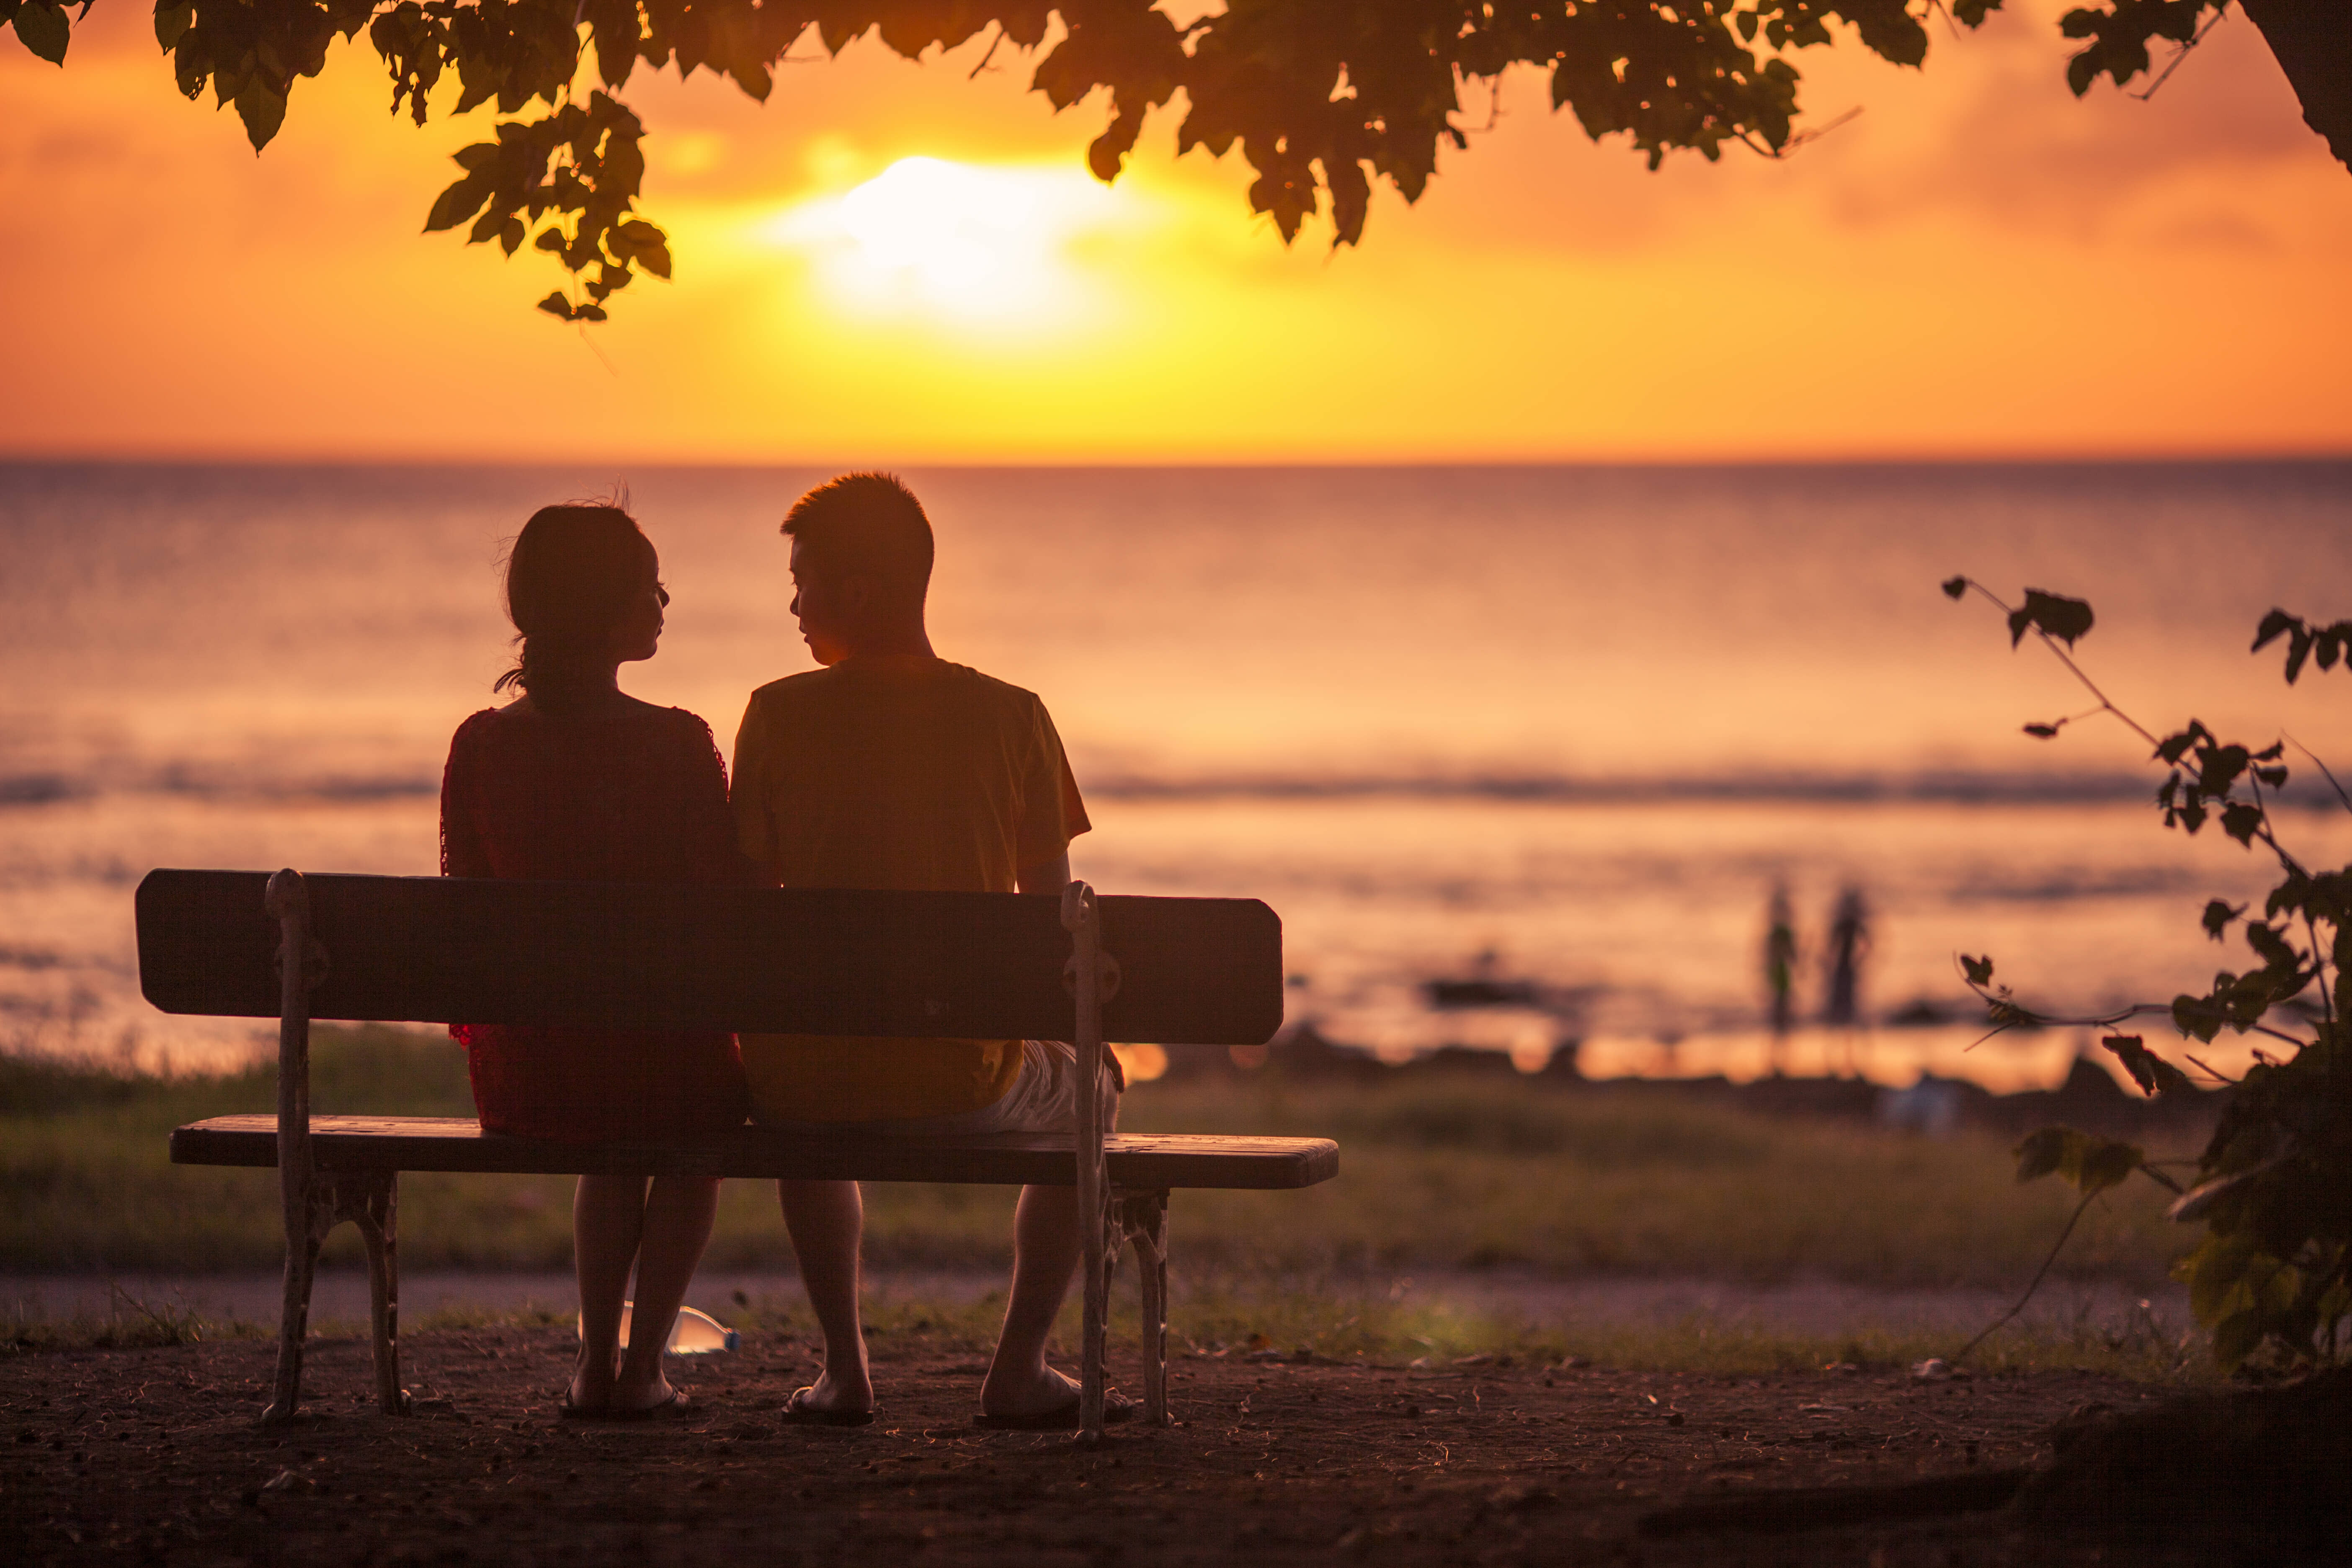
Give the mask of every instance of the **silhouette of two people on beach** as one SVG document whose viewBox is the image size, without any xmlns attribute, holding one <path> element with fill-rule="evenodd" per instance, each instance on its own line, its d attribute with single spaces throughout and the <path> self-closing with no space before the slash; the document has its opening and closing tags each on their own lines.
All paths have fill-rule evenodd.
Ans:
<svg viewBox="0 0 2352 1568">
<path fill-rule="evenodd" d="M 1825 973 L 1819 1023 L 1841 1034 L 1844 1041 L 1847 1076 L 1858 1074 L 1857 1048 L 1861 1025 L 1858 996 L 1863 969 L 1871 950 L 1871 929 L 1867 905 L 1859 889 L 1850 885 L 1841 889 L 1832 914 L 1823 956 Z M 1796 979 L 1802 955 L 1786 883 L 1776 883 L 1770 892 L 1763 952 L 1763 968 L 1770 1042 L 1770 1071 L 1777 1078 L 1786 1072 L 1790 1040 L 1796 1023 Z"/>
</svg>

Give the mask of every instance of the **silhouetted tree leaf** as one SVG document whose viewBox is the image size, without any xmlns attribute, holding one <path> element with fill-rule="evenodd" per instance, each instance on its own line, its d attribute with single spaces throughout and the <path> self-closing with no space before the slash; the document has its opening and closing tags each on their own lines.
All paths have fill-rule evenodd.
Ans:
<svg viewBox="0 0 2352 1568">
<path fill-rule="evenodd" d="M 2144 1152 L 2136 1145 L 2061 1127 L 2040 1129 L 2015 1146 L 2018 1182 L 2027 1182 L 2055 1172 L 2087 1195 L 2119 1185 L 2146 1163 Z"/>
<path fill-rule="evenodd" d="M 2202 739 L 2210 739 L 2210 733 L 2200 721 L 2192 720 L 2188 727 L 2168 737 L 2159 743 L 2156 755 L 2168 763 L 2177 764 L 2193 745 Z"/>
<path fill-rule="evenodd" d="M 2225 1013 L 2209 996 L 2201 997 L 2183 994 L 2176 996 L 2170 1007 L 2174 1025 L 2180 1034 L 2209 1044 L 2213 1040 L 2227 1020 Z"/>
<path fill-rule="evenodd" d="M 2219 899 L 2207 901 L 2201 918 L 2201 923 L 2208 935 L 2215 941 L 2221 940 L 2228 925 L 2244 914 L 2246 905 L 2232 906 Z"/>
<path fill-rule="evenodd" d="M 2178 1068 L 2147 1049 L 2141 1037 L 2115 1035 L 2102 1038 L 2103 1047 L 2116 1056 L 2142 1091 L 2151 1097 L 2189 1087 L 2187 1076 Z"/>
<path fill-rule="evenodd" d="M 261 152 L 278 132 L 287 111 L 288 99 L 285 90 L 266 79 L 264 73 L 257 68 L 244 82 L 235 96 L 234 104 L 256 153 Z"/>
<path fill-rule="evenodd" d="M 2225 834 L 2243 845 L 2251 846 L 2252 836 L 2263 824 L 2263 813 L 2259 807 L 2244 802 L 2231 802 L 2223 807 L 2221 816 Z"/>
<path fill-rule="evenodd" d="M 2285 679 L 2291 686 L 2296 681 L 2313 646 L 2313 635 L 2299 623 L 2289 631 L 2290 646 L 2285 663 Z"/>
<path fill-rule="evenodd" d="M 2054 738 L 2059 731 L 2059 725 L 2054 723 L 2029 722 L 2022 727 L 2023 732 L 2030 736 L 2042 739 Z"/>
<path fill-rule="evenodd" d="M 70 25 L 63 5 L 46 0 L 21 0 L 14 18 L 15 30 L 25 47 L 38 58 L 62 67 L 70 40 Z"/>
<path fill-rule="evenodd" d="M 2352 651 L 2352 620 L 2340 620 L 2326 626 L 2313 625 L 2275 607 L 2261 622 L 2251 651 L 2258 652 L 2283 635 L 2289 640 L 2284 672 L 2288 684 L 2295 684 L 2307 660 L 2315 663 L 2323 672 L 2333 668 Z"/>
<path fill-rule="evenodd" d="M 492 184 L 485 173 L 478 171 L 467 174 L 446 188 L 436 199 L 428 215 L 425 233 L 449 229 L 473 216 L 490 198 Z"/>
<path fill-rule="evenodd" d="M 2032 1181 L 2056 1171 L 2064 1154 L 2070 1130 L 2060 1127 L 2049 1127 L 2027 1135 L 2013 1150 L 2016 1163 L 2016 1180 L 2021 1183 Z"/>
<path fill-rule="evenodd" d="M 158 5 L 153 15 L 154 33 L 160 47 L 167 52 L 173 50 L 193 22 L 195 12 L 192 4 L 167 4 Z"/>
<path fill-rule="evenodd" d="M 1990 983 L 1994 968 L 1993 961 L 1990 956 L 1977 957 L 1962 954 L 1961 963 L 1965 975 L 1971 985 L 1981 986 Z"/>
<path fill-rule="evenodd" d="M 2274 968 L 2291 968 L 2299 962 L 2299 956 L 2279 931 L 2264 922 L 2248 922 L 2244 930 L 2245 941 L 2269 966 Z"/>
<path fill-rule="evenodd" d="M 2263 618 L 2258 626 L 2250 652 L 2258 652 L 2268 644 L 2300 623 L 2299 619 L 2282 609 L 2273 607 Z"/>
<path fill-rule="evenodd" d="M 2071 647 L 2092 628 L 2095 617 L 2089 603 L 2029 587 L 2025 590 L 2024 604 L 2009 615 L 2009 626 L 2014 647 L 2029 629 L 2037 629 Z"/>
<path fill-rule="evenodd" d="M 2221 799 L 2243 773 L 2251 761 L 2251 753 L 2243 745 L 2229 744 L 2201 747 L 2199 753 L 2200 770 L 2197 784 L 2199 791 L 2209 798 Z"/>
<path fill-rule="evenodd" d="M 1968 589 L 1969 580 L 1965 575 L 1958 575 L 1946 580 L 1940 585 L 1941 591 L 1948 597 L 1957 601 L 1964 596 Z"/>
</svg>

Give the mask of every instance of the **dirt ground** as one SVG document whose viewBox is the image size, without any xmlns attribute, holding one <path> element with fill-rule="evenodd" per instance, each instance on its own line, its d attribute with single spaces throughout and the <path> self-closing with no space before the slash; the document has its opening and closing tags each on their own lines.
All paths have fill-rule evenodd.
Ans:
<svg viewBox="0 0 2352 1568">
<path fill-rule="evenodd" d="M 2132 1408 L 2154 1391 L 2078 1373 L 1922 1382 L 1895 1368 L 1727 1378 L 1499 1363 L 1402 1367 L 1305 1361 L 1277 1348 L 1176 1362 L 1174 1428 L 1119 1427 L 1091 1450 L 1065 1436 L 982 1433 L 970 1427 L 981 1367 L 971 1354 L 911 1334 L 876 1344 L 882 1418 L 859 1432 L 780 1427 L 775 1412 L 812 1369 L 806 1342 L 773 1337 L 681 1367 L 692 1416 L 643 1426 L 559 1423 L 553 1402 L 568 1366 L 568 1335 L 556 1329 L 502 1328 L 417 1334 L 403 1345 L 414 1418 L 374 1415 L 363 1342 L 313 1342 L 302 1418 L 284 1428 L 257 1426 L 275 1346 L 249 1340 L 160 1349 L 20 1352 L 0 1359 L 0 1560 L 16 1563 L 683 1565 L 1343 1563 L 1860 1564 L 1908 1565 L 2279 1563 L 2277 1551 L 2189 1539 L 2170 1521 L 2126 1542 L 2030 1529 L 2000 1513 L 1783 1532 L 1654 1533 L 1657 1510 L 1756 1488 L 1864 1483 L 2032 1464 L 2048 1457 L 2048 1427 L 2087 1404 Z M 1137 1388 L 1132 1361 L 1114 1363 L 1124 1386 Z"/>
</svg>

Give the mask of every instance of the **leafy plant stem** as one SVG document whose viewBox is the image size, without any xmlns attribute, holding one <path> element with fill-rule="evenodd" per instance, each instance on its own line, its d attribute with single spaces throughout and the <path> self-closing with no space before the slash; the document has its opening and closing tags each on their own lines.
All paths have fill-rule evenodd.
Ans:
<svg viewBox="0 0 2352 1568">
<path fill-rule="evenodd" d="M 2352 795 L 2347 795 L 2344 787 L 2323 760 L 2308 747 L 2293 736 L 2283 731 L 2283 737 L 2310 760 L 2326 780 L 2348 812 L 2352 810 Z"/>
<path fill-rule="evenodd" d="M 1993 1333 L 2018 1317 L 2032 1299 L 2085 1212 L 2099 1194 L 2095 1189 L 2084 1194 L 2021 1296 L 2003 1315 L 1990 1323 L 1949 1360 L 1952 1365 L 1958 1365 Z"/>
<path fill-rule="evenodd" d="M 2160 744 L 2157 737 L 2113 703 L 2104 691 L 2078 665 L 2061 644 L 2047 632 L 2036 626 L 2034 635 L 2098 702 L 2098 710 L 2108 712 L 2143 739 L 2153 748 Z M 1968 578 L 1968 586 L 2000 608 L 2005 616 L 2014 615 L 2013 608 L 1975 579 Z"/>
<path fill-rule="evenodd" d="M 2128 95 L 2140 101 L 2150 100 L 2228 14 L 2228 5 L 2224 4 L 2216 7 L 2214 14 L 2194 36 L 2186 42 L 2178 46 L 2172 58 L 2165 68 L 2145 89 Z"/>
<path fill-rule="evenodd" d="M 2307 934 L 2311 942 L 2315 963 L 2315 980 L 2321 1008 L 2323 1030 L 2332 1034 L 2335 1025 L 2332 993 L 2333 988 L 2326 983 L 2323 955 L 2325 951 L 2316 929 L 2315 918 L 2307 908 L 2304 912 Z"/>
<path fill-rule="evenodd" d="M 2273 1354 L 2290 1366 L 2334 1363 L 2343 1348 L 2342 1321 L 2352 1309 L 2352 1237 L 2339 1202 L 2352 1146 L 2344 1088 L 2352 1004 L 2344 963 L 2352 953 L 2352 866 L 2313 873 L 2284 847 L 2271 807 L 2290 779 L 2280 759 L 2289 743 L 2315 764 L 2348 810 L 2352 795 L 2308 747 L 2284 735 L 2265 748 L 2228 742 L 2197 719 L 2154 745 L 2154 760 L 2171 769 L 2155 795 L 2165 826 L 2194 835 L 2210 819 L 2242 848 L 2263 848 L 2284 874 L 2262 907 L 2209 899 L 2200 922 L 2217 942 L 2239 921 L 2260 965 L 2248 973 L 2220 971 L 2206 994 L 2177 995 L 2168 1009 L 2138 1005 L 2097 1019 L 2061 1020 L 2018 1004 L 2009 985 L 1995 985 L 1992 957 L 1958 956 L 1964 979 L 1987 1005 L 1994 1031 L 2056 1023 L 2106 1024 L 2144 1012 L 2169 1012 L 2180 1036 L 2209 1043 L 2225 1028 L 2289 1046 L 2286 1057 L 2253 1045 L 2254 1067 L 2235 1080 L 2184 1051 L 2193 1068 L 2231 1091 L 2173 1218 L 2205 1226 L 2205 1239 L 2179 1267 L 2217 1366 L 2228 1373 Z M 1970 587 L 2006 614 L 2012 649 L 2029 628 L 2117 721 L 2153 742 L 2149 732 L 2116 709 L 2067 652 L 2096 622 L 2088 602 L 2030 586 L 2018 610 L 1961 574 L 1939 584 L 1947 597 L 1964 600 Z M 2148 1166 L 2139 1147 L 2056 1126 L 2032 1133 L 2016 1148 L 2021 1182 L 2056 1173 L 2091 1195 Z M 2308 662 L 2321 672 L 2352 665 L 2352 618 L 2320 624 L 2274 606 L 2257 626 L 2251 652 L 2286 638 L 2284 679 L 2291 686 Z M 2133 1034 L 2102 1040 L 2149 1096 L 2190 1088 L 2189 1079 Z M 2012 1321 L 2030 1300 L 2081 1215 L 2078 1208 L 2020 1303 L 1985 1332 Z M 2026 733 L 2048 741 L 2072 719 L 2027 723 Z M 2263 1021 L 2268 1015 L 2302 1030 L 2299 1035 Z M 2294 945 L 2298 921 L 2308 946 Z"/>
</svg>

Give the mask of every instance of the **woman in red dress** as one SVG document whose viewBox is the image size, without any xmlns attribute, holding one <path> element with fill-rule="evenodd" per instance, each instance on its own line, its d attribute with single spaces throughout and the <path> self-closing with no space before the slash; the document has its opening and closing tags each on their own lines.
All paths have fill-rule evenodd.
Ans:
<svg viewBox="0 0 2352 1568">
<path fill-rule="evenodd" d="M 509 558 L 505 596 L 521 644 L 520 664 L 496 686 L 520 689 L 517 701 L 471 715 L 455 732 L 444 780 L 441 816 L 445 876 L 736 885 L 749 880 L 729 814 L 725 772 L 708 726 L 691 712 L 639 702 L 618 689 L 617 667 L 655 655 L 667 604 L 654 548 L 624 510 L 596 505 L 545 507 L 527 522 Z M 482 1025 L 452 1027 L 467 1050 L 474 1098 L 485 1131 L 530 1138 L 591 1142 L 681 1139 L 740 1124 L 748 1104 L 734 1036 L 716 1031 L 629 1031 Z M 661 1373 L 661 1354 L 713 1223 L 717 1179 L 587 1175 L 577 1184 L 573 1231 L 583 1340 L 564 1413 L 632 1419 L 684 1405 Z M 619 1319 L 633 1264 L 637 1277 L 629 1352 L 615 1367 Z"/>
</svg>

